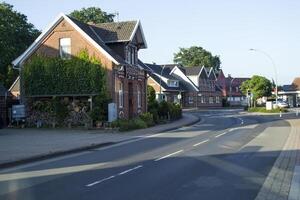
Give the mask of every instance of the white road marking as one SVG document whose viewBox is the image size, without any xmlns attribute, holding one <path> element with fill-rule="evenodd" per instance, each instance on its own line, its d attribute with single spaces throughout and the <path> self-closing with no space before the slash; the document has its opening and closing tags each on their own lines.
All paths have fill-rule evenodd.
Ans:
<svg viewBox="0 0 300 200">
<path fill-rule="evenodd" d="M 123 175 L 127 173 L 140 168 L 144 166 L 140 165 L 138 166 L 137 166 L 133 168 L 129 169 L 119 173 L 119 175 Z"/>
<path fill-rule="evenodd" d="M 197 143 L 193 145 L 195 147 L 200 145 L 209 141 L 209 139 L 208 139 L 206 140 L 205 140 L 201 142 Z"/>
<path fill-rule="evenodd" d="M 228 131 L 225 132 L 215 136 L 215 138 L 217 138 L 224 135 L 228 133 Z"/>
<path fill-rule="evenodd" d="M 101 180 L 91 183 L 87 185 L 86 186 L 86 187 L 90 187 L 105 181 L 109 180 L 113 178 L 115 178 L 114 174 L 113 176 L 111 176 L 107 178 L 105 178 Z"/>
<path fill-rule="evenodd" d="M 159 161 L 166 158 L 174 155 L 180 153 L 184 151 L 182 150 L 178 150 L 180 151 L 177 151 L 173 153 L 167 155 L 157 159 L 154 161 Z"/>
</svg>

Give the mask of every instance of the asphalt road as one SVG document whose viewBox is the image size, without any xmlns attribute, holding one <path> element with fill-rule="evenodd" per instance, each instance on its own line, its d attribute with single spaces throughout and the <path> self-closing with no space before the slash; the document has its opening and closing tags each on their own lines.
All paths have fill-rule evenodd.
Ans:
<svg viewBox="0 0 300 200">
<path fill-rule="evenodd" d="M 127 199 L 131 200 L 148 199 L 159 200 L 194 199 L 254 199 L 284 144 L 290 132 L 290 125 L 283 119 L 276 116 L 257 116 L 241 115 L 234 111 L 211 111 L 194 113 L 202 117 L 202 121 L 194 125 L 140 139 L 119 144 L 108 147 L 34 163 L 0 171 L 0 199 L 53 199 L 57 200 L 64 199 L 103 199 L 107 200 L 116 199 Z"/>
</svg>

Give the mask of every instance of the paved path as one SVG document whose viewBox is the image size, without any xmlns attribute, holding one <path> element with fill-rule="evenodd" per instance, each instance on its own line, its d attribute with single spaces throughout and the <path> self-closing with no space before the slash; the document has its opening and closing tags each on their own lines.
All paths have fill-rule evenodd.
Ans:
<svg viewBox="0 0 300 200">
<path fill-rule="evenodd" d="M 184 113 L 183 118 L 174 122 L 145 129 L 141 129 L 133 131 L 120 133 L 116 132 L 112 133 L 96 130 L 79 130 L 57 129 L 0 129 L 0 166 L 4 167 L 13 164 L 19 161 L 27 161 L 62 153 L 73 152 L 77 150 L 82 150 L 93 147 L 96 147 L 103 144 L 108 144 L 115 143 L 147 136 L 148 135 L 153 134 L 188 125 L 199 121 L 199 118 L 194 115 L 188 113 Z"/>
<path fill-rule="evenodd" d="M 299 188 L 300 180 L 299 176 L 300 168 L 300 119 L 295 119 L 293 120 L 288 120 L 292 127 L 292 129 L 288 139 L 280 155 L 277 159 L 273 167 L 265 181 L 261 189 L 256 198 L 256 200 L 300 200 L 300 186 Z"/>
</svg>

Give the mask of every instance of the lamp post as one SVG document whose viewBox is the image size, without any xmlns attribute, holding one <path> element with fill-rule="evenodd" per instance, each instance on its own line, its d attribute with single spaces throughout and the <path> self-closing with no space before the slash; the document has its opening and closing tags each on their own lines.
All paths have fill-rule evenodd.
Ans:
<svg viewBox="0 0 300 200">
<path fill-rule="evenodd" d="M 275 75 L 275 80 L 276 84 L 275 89 L 276 101 L 276 105 L 278 105 L 278 79 L 276 66 L 274 61 L 270 55 L 264 51 L 258 49 L 254 49 L 252 48 L 248 50 L 253 51 L 259 52 L 266 56 L 271 62 L 272 63 Z"/>
<path fill-rule="evenodd" d="M 162 97 L 161 88 L 162 74 L 165 67 L 165 65 L 163 65 L 163 66 L 160 73 L 160 87 L 159 98 L 159 102 L 161 102 Z"/>
</svg>

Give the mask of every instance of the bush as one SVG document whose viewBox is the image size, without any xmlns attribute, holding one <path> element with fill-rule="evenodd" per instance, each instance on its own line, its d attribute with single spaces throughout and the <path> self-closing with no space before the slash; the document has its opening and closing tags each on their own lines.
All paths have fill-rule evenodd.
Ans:
<svg viewBox="0 0 300 200">
<path fill-rule="evenodd" d="M 113 122 L 112 122 L 111 126 L 114 128 L 116 128 L 118 127 L 120 131 L 127 131 L 137 129 L 147 128 L 147 124 L 142 119 L 138 118 L 134 118 L 134 119 L 127 120 L 123 119 L 119 119 Z"/>
<path fill-rule="evenodd" d="M 139 118 L 143 120 L 147 125 L 149 127 L 154 125 L 153 115 L 151 113 L 147 112 L 148 113 L 144 113 L 139 116 Z"/>
<path fill-rule="evenodd" d="M 175 120 L 181 118 L 182 116 L 182 110 L 180 106 L 180 105 L 172 103 L 169 103 L 168 108 L 169 108 L 169 112 L 171 120 Z"/>
<path fill-rule="evenodd" d="M 288 110 L 284 108 L 278 108 L 270 110 L 266 110 L 266 108 L 264 107 L 252 107 L 247 110 L 250 112 L 254 112 L 269 113 L 279 113 L 280 111 L 283 112 L 288 112 Z"/>
</svg>

